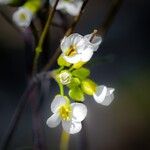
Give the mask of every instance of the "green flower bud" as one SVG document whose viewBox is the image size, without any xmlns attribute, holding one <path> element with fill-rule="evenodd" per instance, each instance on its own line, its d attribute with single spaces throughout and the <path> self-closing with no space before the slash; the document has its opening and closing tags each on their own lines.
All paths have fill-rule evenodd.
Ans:
<svg viewBox="0 0 150 150">
<path fill-rule="evenodd" d="M 95 83 L 91 80 L 89 79 L 85 79 L 87 80 L 83 80 L 81 84 L 81 87 L 84 92 L 88 95 L 93 95 L 96 91 L 96 83 Z"/>
</svg>

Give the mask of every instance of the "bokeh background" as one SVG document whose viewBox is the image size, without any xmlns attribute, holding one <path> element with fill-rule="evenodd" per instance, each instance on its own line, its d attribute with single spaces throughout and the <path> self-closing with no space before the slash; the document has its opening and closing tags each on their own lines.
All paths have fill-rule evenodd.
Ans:
<svg viewBox="0 0 150 150">
<path fill-rule="evenodd" d="M 98 104 L 92 99 L 94 98 L 87 97 L 86 104 L 88 108 L 88 115 L 82 132 L 76 135 L 71 136 L 70 149 L 73 150 L 83 149 L 94 150 L 150 150 L 150 96 L 149 92 L 150 78 L 150 29 L 150 0 L 124 0 L 124 1 L 103 42 L 99 49 L 95 54 L 93 60 L 87 65 L 91 70 L 92 78 L 98 83 L 113 87 L 116 89 L 115 94 L 115 99 L 109 107 L 105 107 Z M 0 142 L 7 130 L 12 114 L 13 114 L 27 83 L 27 71 L 28 67 L 26 67 L 26 47 L 22 37 L 23 35 L 15 31 L 1 15 L 0 17 Z M 76 32 L 83 34 L 88 34 L 95 28 L 99 27 L 103 21 L 110 7 L 111 0 L 91 0 L 89 3 L 87 8 L 76 29 Z M 31 108 L 27 105 L 10 143 L 9 142 L 8 150 L 26 150 L 33 149 L 33 134 Z M 61 126 L 54 129 L 48 128 L 45 123 L 46 119 L 51 115 L 50 106 L 50 102 L 58 90 L 57 85 L 51 81 L 49 95 L 47 99 L 41 107 L 42 126 L 46 136 L 45 141 L 49 150 L 54 150 L 59 148 Z M 51 37 L 51 44 L 53 48 L 56 48 L 62 35 L 61 30 L 58 32 L 55 28 Z"/>
</svg>

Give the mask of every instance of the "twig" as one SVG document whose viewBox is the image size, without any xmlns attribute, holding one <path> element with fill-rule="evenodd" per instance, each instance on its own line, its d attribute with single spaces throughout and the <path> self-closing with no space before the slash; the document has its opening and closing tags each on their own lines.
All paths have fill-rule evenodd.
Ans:
<svg viewBox="0 0 150 150">
<path fill-rule="evenodd" d="M 74 30 L 81 17 L 84 12 L 84 10 L 89 0 L 86 0 L 84 1 L 78 16 L 75 17 L 73 22 L 68 30 L 66 31 L 65 36 L 69 36 L 72 32 L 73 33 Z M 45 66 L 43 70 L 44 71 L 45 71 L 52 67 L 53 65 L 56 61 L 61 52 L 60 47 L 58 47 L 55 52 L 53 56 L 48 62 Z"/>
<path fill-rule="evenodd" d="M 52 22 L 52 20 L 54 16 L 57 5 L 59 1 L 60 0 L 56 0 L 54 7 L 51 9 L 49 9 L 49 15 L 43 31 L 42 33 L 36 49 L 35 51 L 36 53 L 35 52 L 35 57 L 33 63 L 33 73 L 34 75 L 37 71 L 37 64 L 40 54 L 42 51 L 43 44 L 48 31 L 50 26 Z"/>
</svg>

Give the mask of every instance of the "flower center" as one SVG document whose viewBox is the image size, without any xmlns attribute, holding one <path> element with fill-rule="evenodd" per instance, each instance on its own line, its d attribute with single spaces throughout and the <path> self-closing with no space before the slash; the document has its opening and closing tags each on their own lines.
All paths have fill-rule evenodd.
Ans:
<svg viewBox="0 0 150 150">
<path fill-rule="evenodd" d="M 23 13 L 22 12 L 19 16 L 19 18 L 21 21 L 25 21 L 26 19 L 26 15 Z"/>
<path fill-rule="evenodd" d="M 71 116 L 71 106 L 69 105 L 64 105 L 60 107 L 59 110 L 59 114 L 61 118 L 61 119 L 66 121 L 70 120 Z"/>
<path fill-rule="evenodd" d="M 77 51 L 75 46 L 71 45 L 67 51 L 66 54 L 66 56 L 73 56 L 77 54 Z"/>
</svg>

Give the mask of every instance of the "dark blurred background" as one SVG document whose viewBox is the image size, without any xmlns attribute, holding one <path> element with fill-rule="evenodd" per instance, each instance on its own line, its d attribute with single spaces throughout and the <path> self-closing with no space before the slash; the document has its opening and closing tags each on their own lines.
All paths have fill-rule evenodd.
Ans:
<svg viewBox="0 0 150 150">
<path fill-rule="evenodd" d="M 124 1 L 100 48 L 95 54 L 93 60 L 87 66 L 91 69 L 92 77 L 97 83 L 113 87 L 116 89 L 115 94 L 115 99 L 109 107 L 105 107 L 98 104 L 91 98 L 87 97 L 86 103 L 88 108 L 88 114 L 84 128 L 86 133 L 85 138 L 82 139 L 84 133 L 80 133 L 71 137 L 70 149 L 84 149 L 83 146 L 90 150 L 150 150 L 150 97 L 149 93 L 150 77 L 150 37 L 149 39 L 150 33 L 150 0 L 124 0 Z M 25 53 L 26 53 L 25 46 L 22 35 L 15 31 L 1 15 L 0 18 L 0 142 L 7 129 L 13 114 L 27 83 L 27 71 Z M 91 0 L 87 8 L 76 29 L 76 32 L 83 34 L 88 34 L 102 23 L 110 7 L 111 0 Z M 11 141 L 8 146 L 8 150 L 25 150 L 32 149 L 33 139 L 32 120 L 30 106 L 27 106 L 23 114 Z M 50 106 L 50 102 L 58 90 L 57 85 L 51 81 L 49 97 L 42 106 L 42 125 L 46 135 L 46 141 L 48 149 L 58 149 L 60 138 L 61 126 L 54 129 L 51 129 L 47 127 L 44 121 L 51 115 Z M 62 34 L 55 29 L 56 33 L 51 35 L 51 43 L 56 47 Z"/>
</svg>

